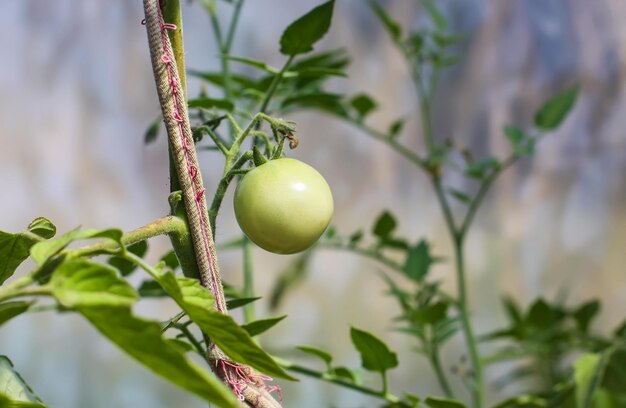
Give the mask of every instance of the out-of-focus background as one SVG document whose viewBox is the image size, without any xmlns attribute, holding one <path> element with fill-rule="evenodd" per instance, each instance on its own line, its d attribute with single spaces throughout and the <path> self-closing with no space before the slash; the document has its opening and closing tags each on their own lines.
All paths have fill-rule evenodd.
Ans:
<svg viewBox="0 0 626 408">
<path fill-rule="evenodd" d="M 470 235 L 467 249 L 472 310 L 479 333 L 493 328 L 503 320 L 499 297 L 502 290 L 525 304 L 540 295 L 550 298 L 565 290 L 572 299 L 603 298 L 603 313 L 596 330 L 613 328 L 624 316 L 626 213 L 626 102 L 622 89 L 626 81 L 626 3 L 620 0 L 442 0 L 438 2 L 456 29 L 466 34 L 462 63 L 446 72 L 435 106 L 435 130 L 486 153 L 504 156 L 510 149 L 500 130 L 507 122 L 529 123 L 533 111 L 546 97 L 576 81 L 583 86 L 577 107 L 559 131 L 542 141 L 534 158 L 523 160 L 497 182 Z M 142 134 L 159 112 L 150 66 L 140 1 L 4 0 L 0 4 L 0 230 L 21 231 L 35 216 L 47 216 L 63 231 L 77 226 L 135 228 L 167 213 L 168 184 L 165 138 L 146 146 Z M 78 316 L 43 313 L 20 317 L 1 328 L 0 347 L 50 406 L 64 408 L 206 406 L 200 401 L 157 378 L 106 341 Z M 400 234 L 410 238 L 429 237 L 438 255 L 451 256 L 444 224 L 426 178 L 395 153 L 351 127 L 316 112 L 295 115 L 302 144 L 292 155 L 313 165 L 328 179 L 336 199 L 335 226 L 345 234 L 370 225 L 381 210 L 388 209 L 401 218 Z M 278 312 L 290 315 L 266 340 L 275 350 L 307 343 L 330 350 L 344 365 L 359 366 L 359 360 L 349 341 L 350 324 L 379 335 L 406 357 L 391 377 L 396 391 L 406 389 L 423 395 L 440 392 L 423 358 L 411 352 L 410 340 L 388 330 L 397 305 L 383 294 L 385 287 L 377 273 L 379 266 L 350 255 L 321 251 L 314 256 L 308 279 L 289 297 Z M 358 0 L 337 1 L 332 28 L 317 49 L 348 47 L 353 61 L 349 78 L 332 82 L 339 91 L 372 93 L 381 104 L 370 123 L 382 129 L 400 115 L 417 115 L 417 105 L 405 64 L 368 7 Z M 247 1 L 232 53 L 282 64 L 277 44 L 283 28 L 320 1 Z M 187 67 L 199 69 L 218 68 L 219 62 L 207 16 L 196 3 L 184 7 Z M 373 401 L 354 393 L 305 379 L 298 385 L 285 387 L 286 407 L 368 407 Z M 290 258 L 255 250 L 258 294 L 267 295 L 276 277 Z M 381 3 L 408 28 L 424 21 L 418 2 L 395 0 Z M 218 223 L 218 242 L 240 234 L 230 204 L 230 192 Z M 241 282 L 241 255 L 233 251 L 219 254 L 227 282 Z M 218 155 L 204 154 L 203 169 L 208 190 L 214 188 L 222 163 Z M 449 369 L 465 352 L 461 341 L 453 341 L 444 348 L 444 366 Z M 421 145 L 418 119 L 410 120 L 401 140 L 416 149 Z M 139 312 L 156 317 L 174 310 L 171 305 L 152 301 L 141 305 Z M 433 271 L 453 290 L 451 265 L 442 263 Z M 149 257 L 156 259 L 166 248 L 167 240 L 156 240 Z M 489 390 L 492 398 L 502 397 L 512 390 Z M 487 373 L 488 382 L 502 373 L 497 368 Z M 196 93 L 200 84 L 191 81 L 190 94 Z M 259 314 L 266 315 L 266 303 L 259 303 Z"/>
</svg>

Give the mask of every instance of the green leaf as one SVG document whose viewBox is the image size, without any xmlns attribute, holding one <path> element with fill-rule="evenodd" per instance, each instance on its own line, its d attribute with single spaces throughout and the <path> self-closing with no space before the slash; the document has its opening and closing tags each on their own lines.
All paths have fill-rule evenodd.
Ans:
<svg viewBox="0 0 626 408">
<path fill-rule="evenodd" d="M 253 337 L 261 334 L 269 329 L 287 317 L 286 315 L 274 318 L 263 319 L 257 320 L 241 326 L 245 330 L 247 331 L 249 335 Z"/>
<path fill-rule="evenodd" d="M 195 350 L 194 346 L 190 343 L 187 341 L 181 339 L 175 338 L 177 339 L 167 339 L 167 342 L 171 345 L 179 349 L 180 352 L 186 353 Z"/>
<path fill-rule="evenodd" d="M 288 107 L 301 109 L 305 108 L 310 109 L 318 109 L 335 115 L 341 117 L 348 117 L 347 112 L 342 100 L 343 96 L 339 94 L 334 94 L 315 91 L 290 96 L 284 99 L 281 104 L 281 108 L 288 108 Z"/>
<path fill-rule="evenodd" d="M 363 231 L 359 230 L 350 235 L 349 240 L 350 245 L 355 245 L 362 240 L 363 236 Z"/>
<path fill-rule="evenodd" d="M 159 261 L 164 263 L 167 267 L 173 270 L 174 270 L 180 266 L 179 260 L 178 259 L 174 250 L 171 250 L 162 256 L 159 260 Z"/>
<path fill-rule="evenodd" d="M 53 223 L 43 217 L 38 217 L 31 222 L 25 232 L 15 233 L 11 233 L 0 231 L 0 285 L 10 277 L 12 276 L 17 268 L 24 260 L 28 258 L 31 247 L 39 241 L 37 237 L 45 239 L 54 236 L 56 232 L 56 228 Z"/>
<path fill-rule="evenodd" d="M 555 313 L 549 304 L 542 299 L 537 299 L 532 305 L 526 317 L 526 323 L 530 325 L 534 326 L 540 329 L 547 329 L 552 326 L 556 319 Z"/>
<path fill-rule="evenodd" d="M 448 302 L 441 301 L 414 311 L 411 315 L 411 321 L 418 325 L 423 324 L 428 324 L 433 325 L 445 319 L 447 315 Z"/>
<path fill-rule="evenodd" d="M 239 363 L 248 365 L 259 371 L 274 377 L 292 380 L 296 380 L 289 375 L 266 353 L 255 343 L 245 330 L 238 325 L 230 316 L 216 311 L 214 307 L 214 299 L 211 293 L 201 285 L 197 280 L 188 278 L 176 278 L 171 271 L 161 271 L 159 275 L 155 277 L 169 295 L 181 308 L 211 339 L 224 353 Z"/>
<path fill-rule="evenodd" d="M 574 364 L 574 378 L 576 385 L 576 404 L 577 408 L 583 408 L 590 407 L 596 390 L 599 386 L 603 376 L 606 365 L 606 359 L 603 355 L 592 353 L 584 355 L 576 360 Z"/>
<path fill-rule="evenodd" d="M 249 58 L 229 55 L 222 55 L 221 58 L 231 60 L 237 62 L 257 68 L 262 70 L 273 75 L 279 74 L 280 70 L 265 63 L 265 62 Z M 254 86 L 256 89 L 259 86 Z"/>
<path fill-rule="evenodd" d="M 398 361 L 396 353 L 391 351 L 385 343 L 370 333 L 351 327 L 351 336 L 352 342 L 361 355 L 362 367 L 369 371 L 384 373 L 389 369 L 397 367 Z"/>
<path fill-rule="evenodd" d="M 231 310 L 239 308 L 256 301 L 262 298 L 260 297 L 249 297 L 247 298 L 239 298 L 228 300 L 226 303 L 228 309 Z"/>
<path fill-rule="evenodd" d="M 623 347 L 618 349 L 610 348 L 602 354 L 607 357 L 607 363 L 604 375 L 602 379 L 602 387 L 608 391 L 615 394 L 622 393 L 626 390 L 626 348 Z"/>
<path fill-rule="evenodd" d="M 427 397 L 424 402 L 428 406 L 432 408 L 466 408 L 466 405 L 458 401 L 450 399 L 445 398 L 433 397 Z"/>
<path fill-rule="evenodd" d="M 54 273 L 50 282 L 53 294 L 62 305 L 76 310 L 86 318 L 106 337 L 127 353 L 157 374 L 177 385 L 211 402 L 228 407 L 239 407 L 238 401 L 227 388 L 214 376 L 186 358 L 182 351 L 162 337 L 160 323 L 153 321 L 145 320 L 132 315 L 131 306 L 138 297 L 134 289 L 111 268 L 78 258 L 64 263 Z"/>
<path fill-rule="evenodd" d="M 34 302 L 18 301 L 13 302 L 0 303 L 0 327 L 9 320 L 13 318 L 26 311 Z"/>
<path fill-rule="evenodd" d="M 84 229 L 76 228 L 54 239 L 38 243 L 33 246 L 30 251 L 31 256 L 40 266 L 49 259 L 64 249 L 74 241 L 78 240 L 87 239 L 104 238 L 111 239 L 119 243 L 123 234 L 122 230 L 116 229 L 99 230 L 93 229 Z"/>
<path fill-rule="evenodd" d="M 392 19 L 386 11 L 379 5 L 373 1 L 369 1 L 370 6 L 381 22 L 391 37 L 393 41 L 397 43 L 400 41 L 402 34 L 402 29 L 400 25 L 396 21 Z"/>
<path fill-rule="evenodd" d="M 70 308 L 89 306 L 123 306 L 130 307 L 138 298 L 136 291 L 124 280 L 118 277 L 117 272 L 112 268 L 83 259 L 74 259 L 62 263 L 55 271 L 50 281 L 53 294 L 63 306 Z"/>
<path fill-rule="evenodd" d="M 158 282 L 150 279 L 151 280 L 144 280 L 140 285 L 137 290 L 139 296 L 143 298 L 150 297 L 160 297 L 167 296 L 167 294 Z"/>
<path fill-rule="evenodd" d="M 224 75 L 220 72 L 204 72 L 193 70 L 188 70 L 188 74 L 192 76 L 200 78 L 204 80 L 220 87 L 224 87 Z M 252 79 L 245 76 L 231 73 L 230 78 L 231 82 L 236 84 L 243 88 L 256 88 L 256 82 Z M 268 65 L 256 60 L 255 63 L 260 64 L 265 68 Z M 225 58 L 234 60 L 236 57 L 226 56 Z"/>
<path fill-rule="evenodd" d="M 152 122 L 146 130 L 144 134 L 144 142 L 145 144 L 149 144 L 153 142 L 157 139 L 160 129 L 162 121 L 162 117 L 160 116 Z"/>
<path fill-rule="evenodd" d="M 179 386 L 195 394 L 208 401 L 220 406 L 236 408 L 240 406 L 238 401 L 226 386 L 213 375 L 186 358 L 184 354 L 179 347 L 173 345 L 161 336 L 161 328 L 159 323 L 138 318 L 132 315 L 130 309 L 125 307 L 103 306 L 96 307 L 82 306 L 77 309 L 104 335 L 126 352 L 153 371 Z"/>
<path fill-rule="evenodd" d="M 391 140 L 392 139 L 398 136 L 402 130 L 406 121 L 406 119 L 405 118 L 401 118 L 391 123 L 388 132 L 388 136 Z"/>
<path fill-rule="evenodd" d="M 536 127 L 542 130 L 552 130 L 557 128 L 563 121 L 574 106 L 578 97 L 580 89 L 579 85 L 576 85 L 569 88 L 547 101 L 537 112 L 534 119 Z"/>
<path fill-rule="evenodd" d="M 136 264 L 120 256 L 113 256 L 108 259 L 108 264 L 118 269 L 122 276 L 127 276 L 134 272 L 136 268 Z M 147 241 L 140 241 L 136 243 L 128 246 L 126 250 L 136 255 L 142 259 L 146 253 L 148 249 L 148 245 Z"/>
<path fill-rule="evenodd" d="M 14 369 L 12 362 L 6 356 L 0 355 L 0 408 L 45 408 L 44 404 L 19 374 Z"/>
<path fill-rule="evenodd" d="M 284 31 L 280 40 L 280 51 L 283 55 L 292 56 L 309 52 L 313 50 L 313 45 L 324 36 L 330 27 L 333 12 L 334 0 L 331 0 L 313 9 L 289 25 Z"/>
<path fill-rule="evenodd" d="M 596 317 L 600 310 L 600 302 L 597 300 L 592 300 L 580 306 L 575 312 L 573 316 L 577 323 L 579 330 L 583 332 L 587 334 L 590 324 L 594 317 Z"/>
<path fill-rule="evenodd" d="M 448 188 L 447 190 L 453 198 L 454 198 L 460 202 L 467 205 L 471 203 L 472 200 L 470 196 L 469 196 L 465 193 L 459 190 L 452 188 Z"/>
<path fill-rule="evenodd" d="M 331 371 L 332 374 L 337 377 L 345 379 L 353 383 L 357 383 L 357 377 L 353 371 L 354 370 L 352 370 L 346 367 L 341 366 L 337 367 L 333 367 Z"/>
<path fill-rule="evenodd" d="M 350 59 L 345 48 L 340 48 L 334 50 L 326 51 L 310 54 L 305 57 L 300 57 L 293 62 L 290 67 L 290 70 L 298 71 L 298 70 L 311 67 L 322 67 L 336 69 L 341 69 L 346 67 L 350 64 Z"/>
<path fill-rule="evenodd" d="M 15 234 L 0 231 L 0 285 L 7 279 L 12 276 L 17 268 L 29 255 L 29 249 L 36 243 L 35 239 L 26 235 L 21 233 Z"/>
<path fill-rule="evenodd" d="M 377 105 L 375 101 L 369 96 L 365 94 L 358 94 L 349 101 L 351 105 L 357 112 L 359 119 L 361 120 L 374 110 L 376 109 Z"/>
<path fill-rule="evenodd" d="M 504 296 L 502 300 L 504 306 L 508 316 L 510 322 L 515 325 L 522 323 L 523 321 L 522 313 L 519 307 L 516 303 L 512 298 L 508 296 Z"/>
<path fill-rule="evenodd" d="M 191 99 L 188 101 L 188 105 L 189 109 L 210 109 L 214 108 L 229 111 L 234 111 L 234 105 L 231 101 L 223 99 L 219 99 L 204 97 L 199 98 Z"/>
<path fill-rule="evenodd" d="M 430 267 L 434 260 L 430 253 L 429 243 L 424 240 L 420 240 L 417 245 L 411 248 L 407 256 L 404 267 L 404 271 L 407 277 L 416 282 L 421 282 L 428 273 Z"/>
<path fill-rule="evenodd" d="M 393 215 L 389 211 L 384 211 L 378 218 L 374 226 L 372 231 L 374 235 L 381 239 L 385 239 L 390 237 L 391 233 L 396 229 L 397 223 Z"/>
<path fill-rule="evenodd" d="M 530 155 L 534 152 L 536 143 L 536 139 L 527 134 L 520 128 L 516 126 L 512 125 L 508 125 L 504 127 L 504 131 L 505 137 L 509 140 L 513 147 L 514 152 L 519 156 L 526 156 Z"/>
<path fill-rule="evenodd" d="M 41 238 L 48 239 L 53 237 L 56 233 L 56 227 L 51 221 L 44 217 L 38 217 L 32 221 L 29 225 L 27 229 L 31 232 L 41 237 Z"/>
<path fill-rule="evenodd" d="M 434 4 L 431 0 L 423 0 L 423 4 L 431 19 L 435 24 L 436 28 L 440 31 L 446 30 L 448 25 L 447 21 L 445 17 L 441 12 Z"/>
<path fill-rule="evenodd" d="M 481 160 L 475 161 L 469 164 L 466 169 L 465 174 L 469 177 L 477 179 L 482 179 L 488 175 L 493 171 L 499 168 L 501 164 L 496 158 L 490 157 Z"/>
<path fill-rule="evenodd" d="M 317 348 L 309 346 L 297 346 L 296 348 L 301 351 L 310 355 L 314 356 L 323 360 L 329 368 L 333 359 L 332 355 L 327 352 Z"/>
</svg>

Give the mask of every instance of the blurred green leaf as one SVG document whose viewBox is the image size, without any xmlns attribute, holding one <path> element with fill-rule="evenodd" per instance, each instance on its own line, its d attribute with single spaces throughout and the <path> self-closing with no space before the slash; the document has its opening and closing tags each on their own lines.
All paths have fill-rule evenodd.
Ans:
<svg viewBox="0 0 626 408">
<path fill-rule="evenodd" d="M 424 240 L 420 240 L 417 245 L 411 248 L 407 256 L 404 266 L 404 271 L 407 277 L 416 282 L 421 282 L 427 274 L 434 260 L 430 253 L 430 250 L 428 242 Z"/>
<path fill-rule="evenodd" d="M 464 36 L 461 34 L 455 33 L 457 34 L 445 34 L 434 32 L 432 37 L 436 44 L 441 47 L 445 47 L 456 44 L 464 39 Z"/>
<path fill-rule="evenodd" d="M 109 257 L 108 264 L 118 269 L 122 276 L 127 276 L 136 270 L 136 265 L 120 256 L 115 256 Z M 146 241 L 140 241 L 126 247 L 127 251 L 138 256 L 138 257 L 143 258 L 147 252 L 148 248 L 148 244 L 146 239 Z"/>
<path fill-rule="evenodd" d="M 358 383 L 358 379 L 353 370 L 350 369 L 346 367 L 340 366 L 338 367 L 333 367 L 331 371 L 332 374 L 336 376 L 347 380 L 353 383 Z"/>
<path fill-rule="evenodd" d="M 369 371 L 379 372 L 383 374 L 388 370 L 397 367 L 398 361 L 396 353 L 391 351 L 385 343 L 370 333 L 351 327 L 351 336 L 352 342 L 357 350 L 360 354 L 362 362 L 362 367 Z"/>
<path fill-rule="evenodd" d="M 224 87 L 225 83 L 224 75 L 220 72 L 208 72 L 192 70 L 188 70 L 189 75 L 202 79 L 220 87 Z M 256 88 L 257 82 L 253 79 L 246 76 L 233 73 L 230 73 L 230 81 L 242 88 Z M 268 67 L 266 64 L 259 61 L 247 60 L 256 66 L 260 65 L 264 68 Z M 228 56 L 226 59 L 236 60 L 237 57 Z"/>
<path fill-rule="evenodd" d="M 611 351 L 605 351 L 604 354 L 608 354 L 607 363 L 601 385 L 603 388 L 612 393 L 622 395 L 625 399 L 624 394 L 626 390 L 626 348 L 622 347 Z"/>
<path fill-rule="evenodd" d="M 355 245 L 362 240 L 363 236 L 363 231 L 359 230 L 350 235 L 349 240 L 350 245 Z"/>
<path fill-rule="evenodd" d="M 292 56 L 309 52 L 313 50 L 313 45 L 323 37 L 330 27 L 334 5 L 334 0 L 331 0 L 313 9 L 289 25 L 284 31 L 280 40 L 280 52 L 285 55 Z"/>
<path fill-rule="evenodd" d="M 327 352 L 317 348 L 309 346 L 297 346 L 296 348 L 301 351 L 308 354 L 319 358 L 324 361 L 329 369 L 331 364 L 333 359 L 332 355 Z"/>
<path fill-rule="evenodd" d="M 269 329 L 274 326 L 288 316 L 284 315 L 279 317 L 265 319 L 261 319 L 245 324 L 241 326 L 244 330 L 246 330 L 251 337 L 257 336 L 261 334 Z"/>
<path fill-rule="evenodd" d="M 489 157 L 484 159 L 476 161 L 471 162 L 467 167 L 465 173 L 469 177 L 477 179 L 482 179 L 488 175 L 493 171 L 500 167 L 500 161 L 493 157 Z"/>
<path fill-rule="evenodd" d="M 137 290 L 138 293 L 141 298 L 154 297 L 160 297 L 167 296 L 167 294 L 158 282 L 154 280 L 150 279 L 151 280 L 144 280 L 140 285 Z"/>
<path fill-rule="evenodd" d="M 397 223 L 393 215 L 389 211 L 385 211 L 381 213 L 375 223 L 372 231 L 374 235 L 382 240 L 390 237 L 392 232 L 396 229 Z"/>
<path fill-rule="evenodd" d="M 351 105 L 356 111 L 360 120 L 361 120 L 374 110 L 376 109 L 377 105 L 375 101 L 369 96 L 365 94 L 358 94 L 351 99 L 350 102 Z"/>
<path fill-rule="evenodd" d="M 160 262 L 164 262 L 165 265 L 169 268 L 173 270 L 176 270 L 180 265 L 179 261 L 174 250 L 171 250 L 164 254 L 159 260 Z"/>
<path fill-rule="evenodd" d="M 595 391 L 598 387 L 603 376 L 606 363 L 605 359 L 601 354 L 590 353 L 584 355 L 576 360 L 574 364 L 574 375 L 576 386 L 576 404 L 577 408 L 586 408 L 591 406 Z"/>
<path fill-rule="evenodd" d="M 204 109 L 210 109 L 214 108 L 229 111 L 234 111 L 234 105 L 231 101 L 223 99 L 219 99 L 204 97 L 197 98 L 188 100 L 188 105 L 189 109 L 195 109 L 199 108 Z"/>
<path fill-rule="evenodd" d="M 231 310 L 239 308 L 251 303 L 252 303 L 262 298 L 260 297 L 250 297 L 246 298 L 237 298 L 229 300 L 226 303 L 228 309 Z"/>
<path fill-rule="evenodd" d="M 157 118 L 149 125 L 144 134 L 144 143 L 147 144 L 154 142 L 157 138 L 159 133 L 162 121 L 163 120 L 161 116 Z"/>
<path fill-rule="evenodd" d="M 347 117 L 348 115 L 342 100 L 343 96 L 339 94 L 334 94 L 323 92 L 314 91 L 301 94 L 297 94 L 287 97 L 282 101 L 281 106 L 283 108 L 316 109 L 333 114 L 340 117 Z"/>
<path fill-rule="evenodd" d="M 425 324 L 434 325 L 439 322 L 444 320 L 447 316 L 448 303 L 444 301 L 440 301 L 433 304 L 413 311 L 410 316 L 413 323 L 419 325 Z"/>
<path fill-rule="evenodd" d="M 542 299 L 538 299 L 532 304 L 528 313 L 525 320 L 526 324 L 533 326 L 540 329 L 548 329 L 554 324 L 556 320 L 556 316 L 554 311 L 551 307 L 546 301 Z"/>
<path fill-rule="evenodd" d="M 573 316 L 577 323 L 579 330 L 583 332 L 587 334 L 591 321 L 596 317 L 600 310 L 600 302 L 597 300 L 592 300 L 582 305 L 574 312 Z"/>
<path fill-rule="evenodd" d="M 447 190 L 453 198 L 464 204 L 470 204 L 472 200 L 470 196 L 463 192 L 459 190 L 452 188 L 448 188 Z"/>
<path fill-rule="evenodd" d="M 433 408 L 466 408 L 466 405 L 458 401 L 450 399 L 445 398 L 433 397 L 427 397 L 424 402 L 428 407 Z"/>
<path fill-rule="evenodd" d="M 527 156 L 533 154 L 535 150 L 536 139 L 529 135 L 520 128 L 516 126 L 512 125 L 508 125 L 504 127 L 504 133 L 506 138 L 508 139 L 512 146 L 515 154 L 519 156 Z"/>
<path fill-rule="evenodd" d="M 34 302 L 19 301 L 10 302 L 0 303 L 0 327 L 9 320 L 13 318 L 26 311 Z"/>
<path fill-rule="evenodd" d="M 423 0 L 423 4 L 431 19 L 435 24 L 436 28 L 440 31 L 443 31 L 447 29 L 448 23 L 446 18 L 436 6 L 432 0 Z"/>
<path fill-rule="evenodd" d="M 399 23 L 391 18 L 384 8 L 379 5 L 374 1 L 370 0 L 368 3 L 383 25 L 391 37 L 394 42 L 399 43 L 401 39 L 402 35 L 402 29 Z"/>
<path fill-rule="evenodd" d="M 46 408 L 41 400 L 24 380 L 16 370 L 15 372 L 12 362 L 6 356 L 0 355 L 0 408 Z"/>
<path fill-rule="evenodd" d="M 576 85 L 569 88 L 545 102 L 543 106 L 538 110 L 535 116 L 535 125 L 542 130 L 552 130 L 557 128 L 563 121 L 574 106 L 578 97 L 580 89 L 579 85 Z"/>
<path fill-rule="evenodd" d="M 300 57 L 293 62 L 290 67 L 290 71 L 299 71 L 310 68 L 324 68 L 337 70 L 341 70 L 349 65 L 350 60 L 345 49 L 338 49 L 311 54 L 305 57 Z"/>
<path fill-rule="evenodd" d="M 405 118 L 401 118 L 391 123 L 388 130 L 388 136 L 391 140 L 392 139 L 398 136 L 402 130 L 406 121 L 406 119 Z"/>
</svg>

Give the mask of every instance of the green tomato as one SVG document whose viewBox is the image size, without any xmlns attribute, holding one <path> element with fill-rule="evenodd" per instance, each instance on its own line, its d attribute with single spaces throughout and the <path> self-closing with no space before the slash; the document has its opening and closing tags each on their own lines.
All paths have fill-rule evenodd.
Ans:
<svg viewBox="0 0 626 408">
<path fill-rule="evenodd" d="M 258 246 L 270 252 L 281 254 L 290 254 L 302 251 L 313 245 L 328 226 L 333 213 L 333 203 L 332 194 L 326 181 L 314 168 L 300 161 L 288 157 L 269 161 L 255 168 L 245 175 L 237 186 L 234 199 L 234 209 L 237 220 L 244 233 Z"/>
</svg>

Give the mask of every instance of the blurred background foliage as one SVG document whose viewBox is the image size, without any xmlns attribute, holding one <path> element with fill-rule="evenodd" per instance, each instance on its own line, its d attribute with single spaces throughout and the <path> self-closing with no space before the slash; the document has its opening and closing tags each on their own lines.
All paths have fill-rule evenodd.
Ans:
<svg viewBox="0 0 626 408">
<path fill-rule="evenodd" d="M 433 108 L 437 133 L 468 146 L 480 154 L 505 156 L 511 147 L 500 131 L 505 123 L 529 124 L 536 107 L 566 85 L 578 81 L 582 88 L 577 106 L 559 131 L 542 141 L 532 159 L 523 159 L 497 182 L 468 237 L 467 255 L 471 309 L 480 335 L 508 325 L 515 336 L 533 336 L 515 329 L 515 313 L 502 308 L 502 292 L 521 304 L 525 318 L 538 327 L 555 323 L 532 319 L 534 309 L 544 307 L 533 300 L 540 295 L 552 303 L 601 298 L 603 312 L 591 329 L 605 333 L 618 325 L 623 316 L 626 216 L 624 176 L 626 172 L 625 102 L 623 95 L 626 28 L 620 23 L 626 15 L 626 6 L 620 0 L 545 0 L 541 1 L 443 0 L 437 2 L 455 30 L 466 36 L 453 48 L 461 57 L 457 65 L 444 72 Z M 158 114 L 139 2 L 5 0 L 0 3 L 0 30 L 4 57 L 0 69 L 0 163 L 2 230 L 20 230 L 36 215 L 46 215 L 63 231 L 77 226 L 135 228 L 169 211 L 165 139 L 146 146 L 143 140 L 146 127 Z M 411 164 L 351 126 L 317 112 L 295 113 L 288 118 L 298 121 L 300 147 L 290 154 L 313 165 L 327 178 L 336 198 L 335 227 L 344 234 L 369 227 L 385 208 L 402 220 L 394 233 L 415 242 L 427 236 L 434 254 L 445 258 L 430 271 L 448 290 L 453 288 L 450 242 L 427 178 L 415 172 Z M 270 332 L 266 343 L 278 351 L 296 344 L 314 344 L 332 352 L 338 365 L 359 366 L 359 357 L 350 344 L 350 324 L 377 334 L 406 358 L 390 376 L 395 387 L 425 394 L 439 391 L 425 360 L 412 353 L 413 340 L 390 331 L 390 318 L 401 313 L 396 301 L 383 293 L 389 289 L 375 263 L 349 254 L 321 250 L 309 258 L 308 278 L 284 299 L 275 313 L 264 299 L 256 306 L 261 317 L 287 313 L 289 317 Z M 136 407 L 203 406 L 201 402 L 146 372 L 77 318 L 33 314 L 16 320 L 0 337 L 0 352 L 8 355 L 50 407 Z M 317 48 L 329 50 L 347 46 L 350 78 L 332 78 L 328 89 L 351 94 L 365 92 L 375 97 L 379 108 L 371 113 L 369 124 L 382 130 L 399 117 L 408 117 L 401 140 L 416 149 L 423 145 L 415 98 L 406 66 L 371 10 L 358 0 L 338 1 L 332 28 Z M 319 2 L 278 0 L 270 2 L 247 2 L 232 53 L 282 65 L 277 43 L 284 26 Z M 217 71 L 219 63 L 207 16 L 196 3 L 184 8 L 187 68 Z M 369 406 L 366 397 L 310 380 L 285 389 L 286 406 Z M 255 251 L 257 292 L 269 299 L 276 280 L 294 259 Z M 427 19 L 417 2 L 380 2 L 406 27 L 417 27 Z M 491 399 L 501 399 L 520 389 L 501 383 L 510 368 L 507 364 L 490 367 L 486 378 Z M 465 349 L 456 337 L 443 348 L 443 367 L 449 371 L 463 369 Z M 229 203 L 231 190 L 218 223 L 218 242 L 225 242 L 240 234 Z M 226 280 L 240 283 L 241 255 L 235 250 L 219 254 Z M 210 153 L 201 156 L 207 185 L 216 185 L 222 162 Z M 173 306 L 156 302 L 143 304 L 141 312 L 157 316 Z M 201 81 L 189 77 L 190 95 L 197 94 Z M 162 252 L 155 243 L 149 255 L 156 259 Z M 560 311 L 552 319 L 568 319 L 570 311 Z M 235 69 L 250 73 L 253 68 L 232 63 Z"/>
</svg>

